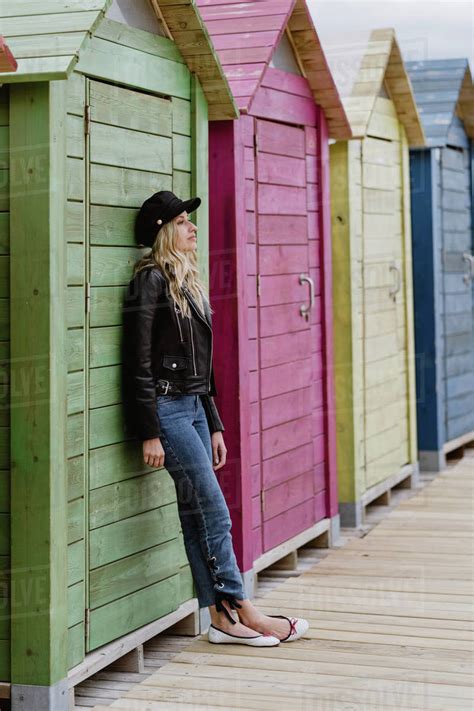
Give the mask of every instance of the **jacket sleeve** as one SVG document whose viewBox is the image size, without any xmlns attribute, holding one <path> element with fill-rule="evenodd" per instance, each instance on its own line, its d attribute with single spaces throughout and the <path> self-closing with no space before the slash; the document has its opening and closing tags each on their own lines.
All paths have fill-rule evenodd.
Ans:
<svg viewBox="0 0 474 711">
<path fill-rule="evenodd" d="M 127 425 L 139 441 L 161 437 L 161 430 L 157 410 L 156 384 L 152 368 L 152 344 L 158 309 L 158 300 L 163 288 L 162 280 L 153 270 L 143 269 L 131 281 L 125 298 L 123 310 L 123 361 L 124 404 L 127 411 Z"/>
<path fill-rule="evenodd" d="M 204 393 L 201 397 L 206 415 L 209 427 L 211 434 L 216 431 L 225 431 L 225 429 L 221 419 L 217 408 L 215 404 L 213 396 L 205 394 Z"/>
<path fill-rule="evenodd" d="M 225 431 L 225 429 L 221 419 L 216 405 L 215 404 L 213 395 L 209 394 L 203 394 L 201 396 L 211 434 L 216 431 Z M 217 395 L 213 365 L 211 363 L 211 393 Z"/>
</svg>

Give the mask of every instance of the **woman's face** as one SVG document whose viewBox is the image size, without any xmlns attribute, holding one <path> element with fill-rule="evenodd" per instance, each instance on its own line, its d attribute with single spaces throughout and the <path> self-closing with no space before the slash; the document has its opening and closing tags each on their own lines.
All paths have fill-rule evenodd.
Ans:
<svg viewBox="0 0 474 711">
<path fill-rule="evenodd" d="M 197 227 L 189 219 L 188 214 L 185 210 L 173 220 L 176 230 L 176 240 L 175 245 L 176 249 L 183 252 L 195 250 L 197 249 L 197 239 L 196 235 L 197 231 Z"/>
</svg>

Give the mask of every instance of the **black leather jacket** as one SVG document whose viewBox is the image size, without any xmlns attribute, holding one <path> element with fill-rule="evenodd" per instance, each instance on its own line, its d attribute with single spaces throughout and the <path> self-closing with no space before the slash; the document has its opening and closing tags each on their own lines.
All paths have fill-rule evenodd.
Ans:
<svg viewBox="0 0 474 711">
<path fill-rule="evenodd" d="M 191 307 L 191 318 L 182 316 L 179 307 L 170 294 L 167 280 L 158 267 L 151 265 L 139 271 L 128 284 L 123 305 L 122 358 L 122 392 L 125 410 L 125 424 L 131 435 L 142 441 L 162 436 L 156 404 L 158 396 L 157 379 L 163 379 L 178 384 L 181 393 L 200 394 L 211 433 L 225 430 L 213 398 L 217 393 L 212 362 L 213 352 L 213 341 L 211 315 L 207 303 L 204 315 L 188 290 L 184 286 L 183 291 Z"/>
</svg>

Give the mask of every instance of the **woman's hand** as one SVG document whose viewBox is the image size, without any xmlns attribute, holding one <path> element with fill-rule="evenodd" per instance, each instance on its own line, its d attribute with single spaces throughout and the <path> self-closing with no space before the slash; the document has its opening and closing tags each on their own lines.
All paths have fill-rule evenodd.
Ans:
<svg viewBox="0 0 474 711">
<path fill-rule="evenodd" d="M 165 453 L 160 438 L 156 438 L 143 441 L 143 455 L 145 464 L 158 469 L 164 465 Z"/>
<path fill-rule="evenodd" d="M 213 466 L 214 470 L 220 469 L 226 462 L 226 458 L 227 450 L 225 446 L 222 431 L 215 431 L 211 436 L 212 447 L 213 457 Z"/>
</svg>

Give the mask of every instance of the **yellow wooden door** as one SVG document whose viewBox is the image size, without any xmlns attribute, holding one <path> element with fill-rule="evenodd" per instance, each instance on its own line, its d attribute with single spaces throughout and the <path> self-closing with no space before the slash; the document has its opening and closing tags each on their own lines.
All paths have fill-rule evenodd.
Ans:
<svg viewBox="0 0 474 711">
<path fill-rule="evenodd" d="M 403 464 L 409 461 L 408 434 L 408 409 L 406 314 L 406 285 L 404 275 L 405 258 L 402 150 L 399 125 L 391 99 L 379 97 L 369 125 L 368 134 L 361 144 L 361 188 L 363 209 L 362 232 L 363 236 L 362 273 L 363 333 L 365 449 L 365 483 L 368 488 L 398 471 Z"/>
</svg>

